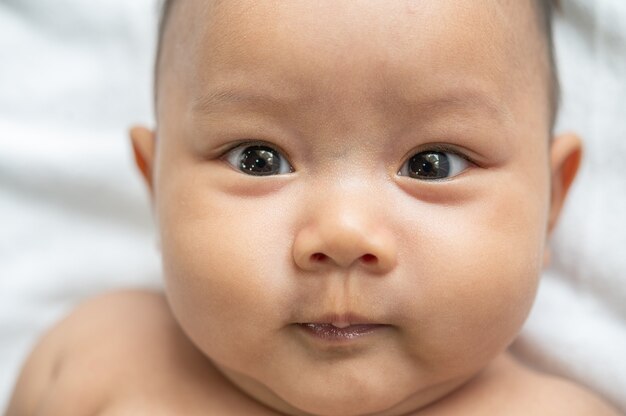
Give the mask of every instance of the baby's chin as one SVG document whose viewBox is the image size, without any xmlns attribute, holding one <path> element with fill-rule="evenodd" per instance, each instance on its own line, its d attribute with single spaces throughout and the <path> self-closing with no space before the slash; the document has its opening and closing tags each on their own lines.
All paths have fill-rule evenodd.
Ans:
<svg viewBox="0 0 626 416">
<path fill-rule="evenodd" d="M 292 407 L 307 414 L 328 416 L 335 415 L 351 416 L 376 414 L 391 410 L 406 400 L 399 388 L 355 388 L 355 386 L 347 386 L 340 383 L 330 383 L 308 390 L 293 389 L 294 385 L 282 390 L 278 396 Z"/>
<path fill-rule="evenodd" d="M 297 371 L 287 375 L 275 374 L 246 374 L 215 364 L 236 386 L 251 396 L 270 407 L 287 414 L 325 416 L 403 415 L 427 406 L 454 390 L 467 381 L 472 376 L 434 383 L 432 378 L 426 379 L 409 371 L 399 372 L 382 368 L 377 369 L 357 368 L 347 369 L 343 374 L 337 365 L 337 371 L 325 371 L 321 368 L 316 371 Z M 321 367 L 335 364 L 320 363 Z"/>
</svg>

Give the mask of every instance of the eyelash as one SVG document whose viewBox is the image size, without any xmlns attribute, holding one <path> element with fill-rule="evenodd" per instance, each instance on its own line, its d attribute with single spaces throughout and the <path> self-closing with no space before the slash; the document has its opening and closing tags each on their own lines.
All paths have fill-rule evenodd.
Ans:
<svg viewBox="0 0 626 416">
<path fill-rule="evenodd" d="M 481 166 L 476 161 L 465 153 L 461 151 L 456 147 L 454 146 L 441 143 L 434 144 L 428 144 L 423 146 L 417 150 L 410 152 L 406 158 L 405 156 L 405 160 L 418 153 L 431 151 L 432 152 L 450 153 L 463 159 L 472 165 L 477 166 Z"/>
<path fill-rule="evenodd" d="M 229 154 L 235 150 L 240 148 L 244 149 L 248 147 L 259 146 L 271 148 L 279 153 L 285 161 L 289 161 L 291 158 L 289 154 L 280 147 L 272 143 L 261 140 L 242 140 L 233 144 L 224 151 L 223 151 L 219 157 L 222 160 L 226 160 Z"/>
</svg>

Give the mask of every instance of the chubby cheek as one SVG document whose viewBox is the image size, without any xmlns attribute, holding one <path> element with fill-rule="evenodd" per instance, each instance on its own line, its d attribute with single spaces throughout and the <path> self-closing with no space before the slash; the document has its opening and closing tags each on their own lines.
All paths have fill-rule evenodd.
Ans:
<svg viewBox="0 0 626 416">
<path fill-rule="evenodd" d="M 178 181 L 181 185 L 173 186 L 162 196 L 159 211 L 163 265 L 169 302 L 181 326 L 198 347 L 214 359 L 226 365 L 249 367 L 258 355 L 272 356 L 271 345 L 286 318 L 284 304 L 290 297 L 289 271 L 280 269 L 287 263 L 281 256 L 289 255 L 287 231 L 276 227 L 286 227 L 285 223 L 274 220 L 279 214 L 258 200 L 242 200 L 207 190 L 200 182 L 188 187 L 185 181 Z M 251 343 L 255 344 L 255 349 L 246 348 Z"/>
<path fill-rule="evenodd" d="M 418 347 L 412 352 L 420 358 L 426 358 L 425 365 L 434 371 L 443 369 L 465 371 L 480 368 L 508 346 L 518 332 L 526 318 L 534 300 L 541 266 L 545 235 L 546 205 L 537 201 L 547 201 L 547 191 L 533 192 L 534 198 L 518 197 L 525 192 L 515 192 L 514 186 L 498 195 L 485 195 L 462 207 L 438 208 L 438 216 L 429 216 L 429 221 L 415 224 L 428 239 L 414 242 L 409 250 L 419 254 L 412 257 L 415 279 L 409 280 L 412 287 L 402 293 L 413 293 L 412 297 L 402 297 L 401 302 L 407 310 L 413 309 L 419 318 L 410 337 Z"/>
</svg>

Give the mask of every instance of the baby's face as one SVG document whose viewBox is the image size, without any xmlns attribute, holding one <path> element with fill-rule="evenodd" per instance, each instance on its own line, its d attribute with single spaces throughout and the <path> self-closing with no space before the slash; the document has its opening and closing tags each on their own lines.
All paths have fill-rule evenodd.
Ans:
<svg viewBox="0 0 626 416">
<path fill-rule="evenodd" d="M 179 0 L 169 21 L 159 83 L 157 146 L 153 182 L 168 297 L 173 311 L 188 336 L 236 385 L 261 401 L 286 412 L 321 414 L 394 414 L 427 404 L 468 380 L 510 344 L 529 312 L 537 285 L 550 218 L 550 167 L 547 77 L 536 20 L 530 1 L 485 2 L 450 0 L 339 2 L 335 0 L 227 1 Z M 332 323 L 350 328 L 332 330 Z"/>
</svg>

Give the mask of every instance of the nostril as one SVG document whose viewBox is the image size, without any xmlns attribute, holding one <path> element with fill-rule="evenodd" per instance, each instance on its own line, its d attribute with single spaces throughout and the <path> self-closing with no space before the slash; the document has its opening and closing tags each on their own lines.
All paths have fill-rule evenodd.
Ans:
<svg viewBox="0 0 626 416">
<path fill-rule="evenodd" d="M 379 260 L 374 255 L 370 254 L 366 254 L 361 257 L 361 258 L 364 263 L 375 263 Z"/>
<path fill-rule="evenodd" d="M 315 254 L 311 255 L 311 261 L 316 262 L 321 262 L 325 260 L 327 256 L 325 254 L 321 253 L 313 253 Z"/>
<path fill-rule="evenodd" d="M 319 252 L 310 255 L 310 261 L 313 263 L 323 263 L 329 258 L 326 254 Z M 378 264 L 378 259 L 375 255 L 367 253 L 361 256 L 360 259 L 363 263 L 368 264 Z"/>
</svg>

